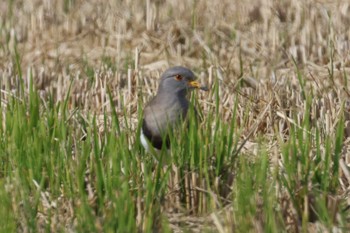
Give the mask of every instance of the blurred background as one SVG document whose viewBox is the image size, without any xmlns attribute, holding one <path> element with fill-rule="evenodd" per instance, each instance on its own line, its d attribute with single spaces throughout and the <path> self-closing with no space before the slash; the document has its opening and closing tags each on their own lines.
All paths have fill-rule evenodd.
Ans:
<svg viewBox="0 0 350 233">
<path fill-rule="evenodd" d="M 260 83 L 272 85 L 296 81 L 294 70 L 296 65 L 307 74 L 307 78 L 319 78 L 321 83 L 328 81 L 329 68 L 337 76 L 349 71 L 350 6 L 348 1 L 262 1 L 258 0 L 242 1 L 211 1 L 193 0 L 179 1 L 175 0 L 163 1 L 119 1 L 97 0 L 91 1 L 69 0 L 21 0 L 15 1 L 8 0 L 0 2 L 0 36 L 0 70 L 2 78 L 2 87 L 12 88 L 15 84 L 13 77 L 16 67 L 16 55 L 25 80 L 29 80 L 27 75 L 31 72 L 37 88 L 44 94 L 50 89 L 59 101 L 65 94 L 71 81 L 73 81 L 72 101 L 76 104 L 89 104 L 91 108 L 98 108 L 102 106 L 87 102 L 91 84 L 98 85 L 101 78 L 114 87 L 115 96 L 126 87 L 128 82 L 127 74 L 134 76 L 125 89 L 144 88 L 143 79 L 152 86 L 152 92 L 156 84 L 153 80 L 167 67 L 180 64 L 192 69 L 208 83 L 209 70 L 214 69 L 215 79 L 218 68 L 226 88 L 232 89 L 235 82 L 242 79 L 254 87 Z M 141 80 L 138 86 L 133 85 L 136 79 Z"/>
</svg>

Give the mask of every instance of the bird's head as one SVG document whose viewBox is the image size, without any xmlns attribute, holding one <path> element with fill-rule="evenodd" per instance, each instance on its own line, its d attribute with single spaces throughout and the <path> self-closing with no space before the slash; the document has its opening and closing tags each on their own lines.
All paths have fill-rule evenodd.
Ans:
<svg viewBox="0 0 350 233">
<path fill-rule="evenodd" d="M 190 90 L 197 89 L 206 90 L 206 88 L 202 86 L 201 86 L 199 82 L 195 81 L 196 78 L 193 72 L 187 68 L 180 66 L 176 66 L 166 70 L 162 75 L 161 77 L 160 84 L 158 91 L 159 92 L 165 92 L 177 94 L 182 95 L 186 95 Z"/>
</svg>

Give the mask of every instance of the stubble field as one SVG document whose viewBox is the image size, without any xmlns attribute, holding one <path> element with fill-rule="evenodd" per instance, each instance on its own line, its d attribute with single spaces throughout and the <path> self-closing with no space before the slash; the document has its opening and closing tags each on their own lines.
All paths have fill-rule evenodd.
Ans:
<svg viewBox="0 0 350 233">
<path fill-rule="evenodd" d="M 349 232 L 350 210 L 350 124 L 350 3 L 346 1 L 306 0 L 279 1 L 265 0 L 236 1 L 174 0 L 165 1 L 73 0 L 2 0 L 0 7 L 0 232 Z M 144 151 L 139 140 L 142 107 L 156 92 L 160 75 L 165 69 L 175 65 L 183 65 L 193 70 L 202 84 L 209 86 L 209 92 L 193 92 L 190 98 L 201 116 L 200 123 L 191 117 L 187 130 L 171 136 L 171 151 L 160 153 L 166 164 L 156 162 L 152 155 Z"/>
</svg>

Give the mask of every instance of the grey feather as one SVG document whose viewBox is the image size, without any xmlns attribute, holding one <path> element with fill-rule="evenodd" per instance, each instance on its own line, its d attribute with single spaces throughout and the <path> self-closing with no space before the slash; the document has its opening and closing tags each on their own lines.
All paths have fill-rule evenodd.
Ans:
<svg viewBox="0 0 350 233">
<path fill-rule="evenodd" d="M 189 106 L 189 102 L 187 98 L 187 94 L 193 87 L 189 84 L 195 80 L 195 76 L 193 72 L 185 67 L 175 66 L 167 70 L 162 74 L 157 94 L 146 106 L 144 110 L 144 115 L 142 128 L 142 132 L 155 148 L 160 149 L 164 145 L 163 139 L 166 139 L 166 146 L 169 147 L 168 134 L 171 133 L 174 128 L 185 119 Z M 175 78 L 180 76 L 181 80 Z"/>
</svg>

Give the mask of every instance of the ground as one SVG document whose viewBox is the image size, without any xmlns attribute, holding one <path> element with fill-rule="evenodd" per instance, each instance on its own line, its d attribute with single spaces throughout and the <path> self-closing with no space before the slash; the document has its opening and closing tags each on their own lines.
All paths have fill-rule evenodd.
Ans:
<svg viewBox="0 0 350 233">
<path fill-rule="evenodd" d="M 204 232 L 349 232 L 350 142 L 350 92 L 348 79 L 350 74 L 350 5 L 349 1 L 303 0 L 280 1 L 264 0 L 235 1 L 175 0 L 164 1 L 58 0 L 47 1 L 31 0 L 3 0 L 0 4 L 0 106 L 1 110 L 0 123 L 0 226 L 1 232 L 17 231 L 22 232 Z M 183 65 L 193 70 L 202 84 L 209 87 L 209 92 L 193 92 L 191 99 L 201 116 L 201 122 L 191 121 L 187 131 L 173 137 L 171 151 L 164 154 L 168 164 L 159 163 L 143 149 L 138 138 L 143 106 L 156 92 L 160 75 L 165 69 L 174 65 Z"/>
</svg>

